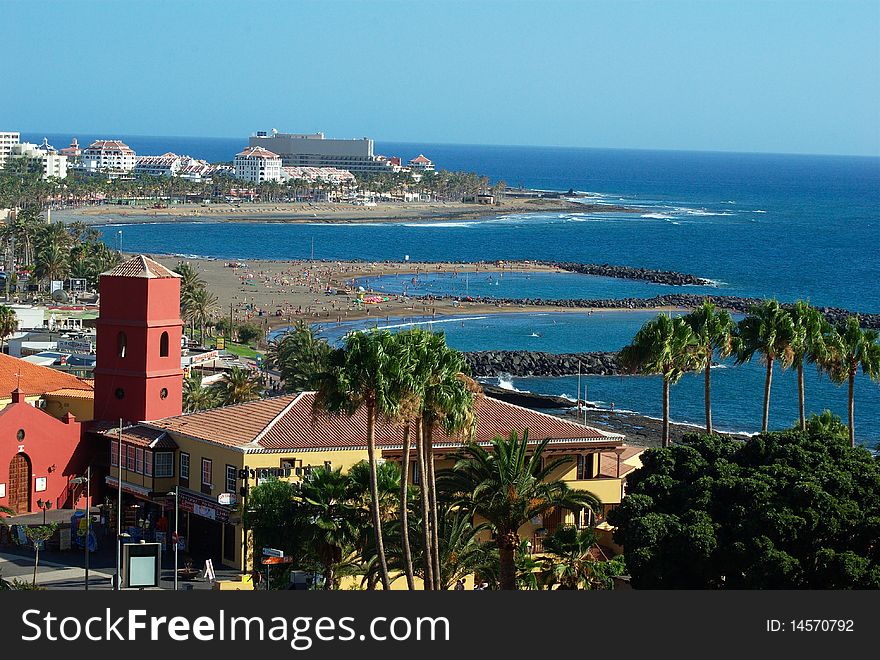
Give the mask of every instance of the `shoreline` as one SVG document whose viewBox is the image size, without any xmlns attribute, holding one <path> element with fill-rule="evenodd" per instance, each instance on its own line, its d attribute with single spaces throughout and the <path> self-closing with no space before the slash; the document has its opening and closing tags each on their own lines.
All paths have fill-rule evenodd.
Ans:
<svg viewBox="0 0 880 660">
<path fill-rule="evenodd" d="M 182 204 L 159 209 L 142 206 L 134 207 L 104 204 L 52 210 L 52 218 L 64 223 L 81 222 L 90 225 L 108 225 L 174 222 L 306 224 L 311 223 L 331 224 L 448 222 L 478 219 L 497 215 L 545 212 L 596 213 L 602 212 L 641 213 L 642 209 L 627 206 L 573 201 L 569 198 L 554 198 L 505 199 L 494 205 L 457 202 L 381 202 L 373 206 L 356 206 L 352 204 L 327 202 L 313 203 L 244 203 L 236 206 L 231 204 Z"/>
</svg>

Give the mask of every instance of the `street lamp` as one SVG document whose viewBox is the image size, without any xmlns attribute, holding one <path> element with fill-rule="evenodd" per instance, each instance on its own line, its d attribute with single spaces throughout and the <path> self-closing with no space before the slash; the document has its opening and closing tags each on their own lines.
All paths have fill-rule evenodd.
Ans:
<svg viewBox="0 0 880 660">
<path fill-rule="evenodd" d="M 178 578 L 179 580 L 178 565 L 179 537 L 179 485 L 175 485 L 174 491 L 167 494 L 169 496 L 173 496 L 175 500 L 175 507 L 174 530 L 173 538 L 174 546 L 174 576 L 173 580 L 174 584 L 174 591 L 178 591 Z"/>
<path fill-rule="evenodd" d="M 37 503 L 38 507 L 42 510 L 43 514 L 43 525 L 46 525 L 46 511 L 52 508 L 52 502 L 48 500 L 44 501 L 42 499 L 38 499 Z"/>
<path fill-rule="evenodd" d="M 71 483 L 78 484 L 86 483 L 86 505 L 85 503 L 86 532 L 84 542 L 85 561 L 84 566 L 84 580 L 85 590 L 89 590 L 89 578 L 90 558 L 89 543 L 91 531 L 90 527 L 91 519 L 90 479 L 90 465 L 87 466 L 86 475 L 82 477 L 77 477 L 71 480 Z"/>
</svg>

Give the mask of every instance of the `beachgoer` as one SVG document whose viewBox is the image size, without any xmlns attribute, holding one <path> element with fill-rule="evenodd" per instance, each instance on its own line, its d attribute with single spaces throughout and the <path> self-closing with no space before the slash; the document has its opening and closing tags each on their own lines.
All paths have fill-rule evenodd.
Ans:
<svg viewBox="0 0 880 660">
<path fill-rule="evenodd" d="M 460 578 L 456 583 L 454 589 L 454 590 L 459 591 L 465 590 L 465 584 L 464 579 Z"/>
</svg>

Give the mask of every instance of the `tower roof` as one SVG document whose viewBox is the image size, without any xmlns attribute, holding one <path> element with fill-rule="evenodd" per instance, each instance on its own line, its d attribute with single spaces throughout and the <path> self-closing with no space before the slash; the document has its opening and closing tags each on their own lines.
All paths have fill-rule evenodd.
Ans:
<svg viewBox="0 0 880 660">
<path fill-rule="evenodd" d="M 159 263 L 143 255 L 137 255 L 121 263 L 110 270 L 101 274 L 102 276 L 123 277 L 156 279 L 165 278 L 180 278 L 181 276 Z"/>
</svg>

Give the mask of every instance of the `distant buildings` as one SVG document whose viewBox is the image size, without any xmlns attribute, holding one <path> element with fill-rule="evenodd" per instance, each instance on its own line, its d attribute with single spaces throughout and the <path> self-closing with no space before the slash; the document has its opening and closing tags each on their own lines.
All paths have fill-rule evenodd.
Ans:
<svg viewBox="0 0 880 660">
<path fill-rule="evenodd" d="M 112 176 L 126 175 L 131 173 L 136 168 L 136 152 L 120 140 L 97 140 L 82 151 L 80 168 L 89 173 L 105 173 Z"/>
<path fill-rule="evenodd" d="M 282 179 L 286 181 L 291 180 L 300 180 L 314 182 L 320 182 L 343 186 L 356 184 L 356 180 L 353 174 L 349 171 L 336 168 L 324 167 L 286 167 L 282 166 L 281 171 Z"/>
<path fill-rule="evenodd" d="M 234 174 L 236 178 L 259 184 L 268 181 L 282 181 L 281 169 L 282 165 L 282 158 L 277 154 L 259 146 L 250 146 L 235 156 L 234 163 Z"/>
<path fill-rule="evenodd" d="M 281 157 L 283 166 L 328 167 L 341 169 L 356 173 L 370 173 L 394 171 L 394 166 L 389 159 L 374 155 L 373 150 L 374 145 L 373 140 L 365 137 L 358 139 L 327 139 L 323 133 L 307 134 L 293 134 L 279 133 L 273 130 L 270 134 L 262 130 L 250 137 L 249 147 L 262 147 L 270 150 Z"/>
<path fill-rule="evenodd" d="M 216 172 L 220 170 L 220 167 L 211 165 L 207 161 L 195 159 L 189 156 L 168 152 L 159 156 L 138 156 L 133 173 L 138 176 L 170 177 L 175 176 L 198 182 L 208 179 Z"/>
<path fill-rule="evenodd" d="M 20 132 L 0 132 L 0 169 L 4 166 L 6 158 L 11 154 L 13 146 L 20 143 Z"/>
<path fill-rule="evenodd" d="M 67 158 L 69 167 L 78 167 L 81 161 L 82 151 L 76 137 L 73 137 L 69 146 L 61 149 L 59 153 Z"/>
<path fill-rule="evenodd" d="M 426 172 L 435 170 L 434 163 L 422 154 L 410 160 L 408 165 L 412 170 L 417 171 Z"/>
</svg>

